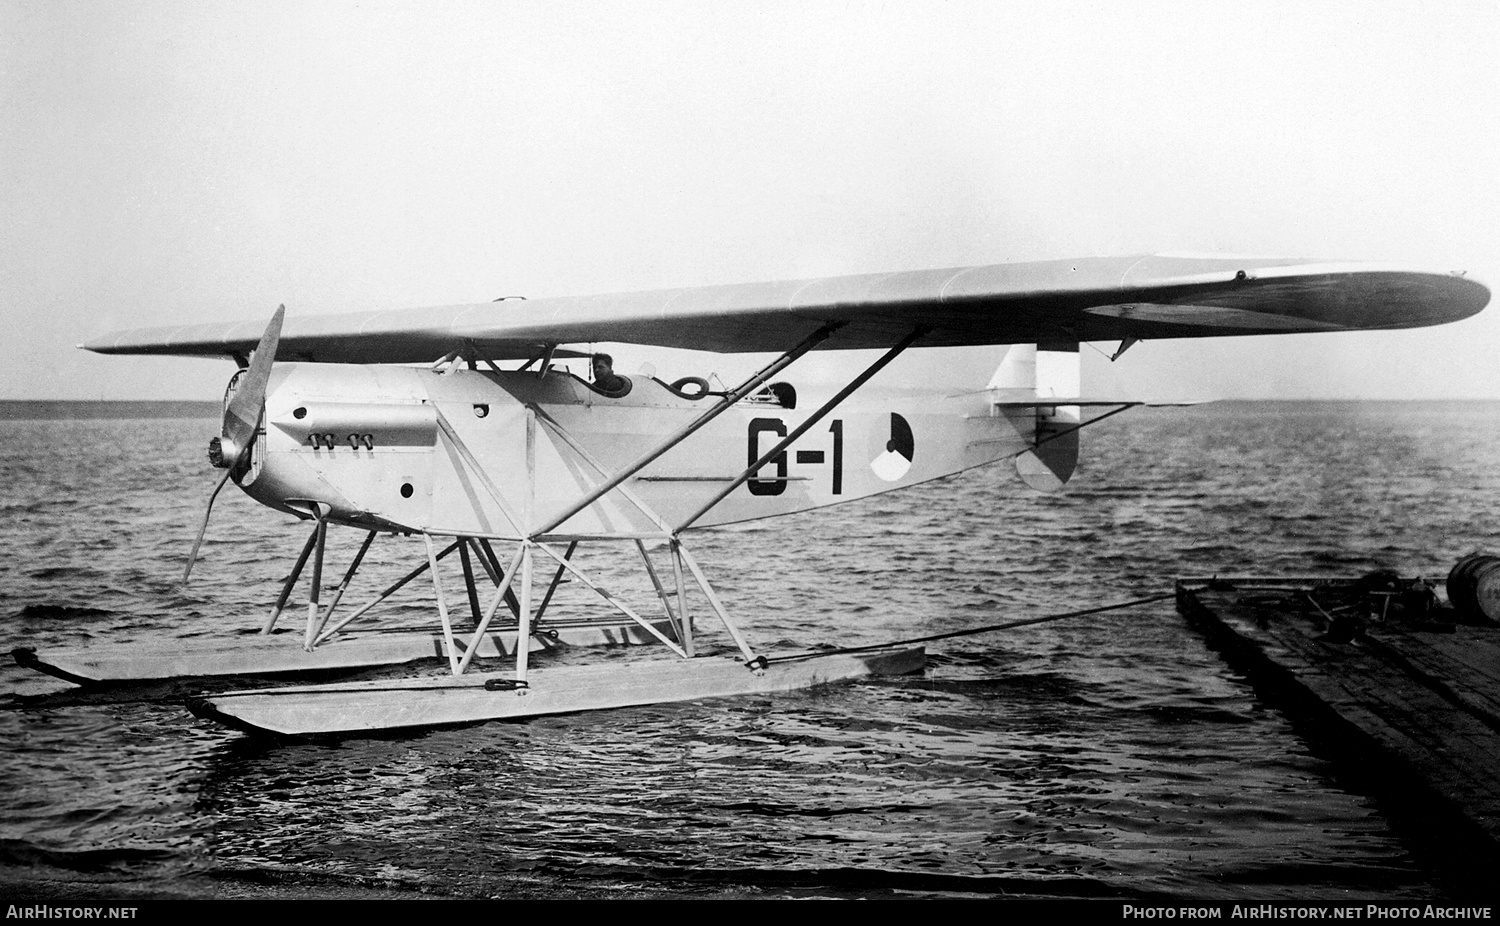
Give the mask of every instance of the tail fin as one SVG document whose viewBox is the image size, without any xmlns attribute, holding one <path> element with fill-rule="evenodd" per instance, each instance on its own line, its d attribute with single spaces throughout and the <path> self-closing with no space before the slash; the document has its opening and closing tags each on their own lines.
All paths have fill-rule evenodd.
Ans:
<svg viewBox="0 0 1500 926">
<path fill-rule="evenodd" d="M 1079 449 L 1080 406 L 1048 404 L 1049 399 L 1078 399 L 1081 391 L 1079 352 L 1076 341 L 1030 345 L 1014 345 L 1010 347 L 993 376 L 988 387 L 996 408 L 1027 441 L 1031 448 L 1015 457 L 1017 473 L 1030 488 L 1045 492 L 1057 491 L 1066 483 L 1076 468 Z"/>
</svg>

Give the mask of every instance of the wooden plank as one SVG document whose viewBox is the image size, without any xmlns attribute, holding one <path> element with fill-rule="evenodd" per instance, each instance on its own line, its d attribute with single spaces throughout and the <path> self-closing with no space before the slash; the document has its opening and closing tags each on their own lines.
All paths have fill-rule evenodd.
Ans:
<svg viewBox="0 0 1500 926">
<path fill-rule="evenodd" d="M 527 687 L 511 688 L 511 673 L 486 673 L 231 692 L 189 701 L 193 713 L 243 730 L 297 736 L 354 733 L 419 728 L 749 694 L 793 690 L 875 674 L 902 674 L 922 670 L 926 653 L 921 647 L 870 653 L 830 655 L 772 663 L 762 671 L 753 671 L 740 662 L 716 657 L 532 669 Z"/>
<path fill-rule="evenodd" d="M 1237 654 L 1251 657 L 1253 678 L 1295 690 L 1330 713 L 1384 756 L 1391 770 L 1424 785 L 1434 798 L 1477 826 L 1491 841 L 1500 841 L 1500 717 L 1494 710 L 1500 699 L 1500 629 L 1458 626 L 1453 633 L 1422 632 L 1394 621 L 1367 623 L 1363 634 L 1348 642 L 1337 642 L 1326 634 L 1327 622 L 1322 614 L 1298 600 L 1295 582 L 1286 582 L 1278 601 L 1275 580 L 1250 580 L 1237 588 L 1226 582 L 1179 584 L 1179 608 L 1205 623 L 1212 632 L 1228 636 Z"/>
<path fill-rule="evenodd" d="M 50 649 L 19 648 L 12 655 L 20 665 L 79 684 L 99 684 L 201 677 L 284 674 L 373 667 L 447 658 L 443 636 L 429 632 L 361 632 L 343 634 L 307 653 L 291 633 L 268 637 L 256 634 L 191 641 L 176 640 Z M 608 621 L 553 621 L 531 635 L 531 651 L 545 651 L 570 646 L 634 645 L 657 642 L 637 625 L 612 619 Z M 493 629 L 482 639 L 477 657 L 498 658 L 515 653 L 516 628 Z M 657 627 L 670 636 L 672 628 L 664 622 Z"/>
<path fill-rule="evenodd" d="M 1472 712 L 1484 717 L 1491 726 L 1500 728 L 1500 628 L 1482 627 L 1454 627 L 1452 633 L 1415 632 L 1398 626 L 1382 627 L 1375 632 L 1375 639 L 1390 646 L 1391 658 L 1405 660 L 1409 672 L 1426 678 L 1429 684 L 1443 689 Z"/>
</svg>

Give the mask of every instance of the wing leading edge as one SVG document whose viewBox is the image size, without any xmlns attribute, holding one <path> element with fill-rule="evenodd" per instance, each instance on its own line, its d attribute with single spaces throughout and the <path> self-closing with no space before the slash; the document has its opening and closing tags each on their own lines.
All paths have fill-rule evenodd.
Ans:
<svg viewBox="0 0 1500 926">
<path fill-rule="evenodd" d="M 563 297 L 287 319 L 277 359 L 359 363 L 426 363 L 451 351 L 473 350 L 494 360 L 532 357 L 547 345 L 617 342 L 733 353 L 784 351 L 830 321 L 844 324 L 822 349 L 885 348 L 921 325 L 931 327 L 921 346 L 939 346 L 1207 337 L 1421 327 L 1455 321 L 1477 313 L 1489 302 L 1488 288 L 1461 275 L 1391 265 L 1254 259 L 1147 256 L 1013 264 L 574 297 Z M 131 330 L 110 334 L 80 346 L 99 353 L 204 356 L 246 355 L 256 345 L 263 323 L 256 321 Z"/>
</svg>

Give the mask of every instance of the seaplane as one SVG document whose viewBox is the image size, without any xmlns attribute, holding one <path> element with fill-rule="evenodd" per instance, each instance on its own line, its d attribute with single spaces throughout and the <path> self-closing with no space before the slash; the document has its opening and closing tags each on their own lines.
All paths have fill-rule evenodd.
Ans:
<svg viewBox="0 0 1500 926">
<path fill-rule="evenodd" d="M 307 622 L 284 653 L 171 647 L 171 652 L 15 652 L 21 663 L 80 683 L 396 664 L 421 657 L 438 663 L 429 675 L 298 684 L 206 695 L 188 702 L 194 713 L 244 730 L 296 736 L 397 730 L 793 689 L 873 674 L 921 671 L 922 646 L 777 655 L 760 651 L 741 629 L 690 548 L 693 531 L 837 505 L 1009 460 L 1026 486 L 1057 491 L 1075 471 L 1081 429 L 1142 402 L 1087 395 L 1080 386 L 1080 344 L 1118 341 L 1112 360 L 1145 340 L 1401 329 L 1454 322 L 1481 311 L 1490 291 L 1464 274 L 1386 264 L 1164 255 L 1034 262 L 575 297 L 517 298 L 433 308 L 285 318 L 283 307 L 263 322 L 138 329 L 106 335 L 80 346 L 99 353 L 227 358 L 236 363 L 208 460 L 222 472 L 204 513 L 201 543 L 215 499 L 228 481 L 268 508 L 309 524 L 308 536 L 262 629 L 269 635 L 308 571 Z M 754 372 L 731 385 L 698 375 L 621 374 L 588 347 L 601 343 L 761 356 Z M 993 346 L 997 369 L 971 389 L 881 387 L 879 373 L 904 351 Z M 422 634 L 360 634 L 357 621 L 396 590 L 425 574 L 432 587 L 436 626 Z M 409 573 L 357 610 L 337 610 L 373 542 L 395 537 L 419 540 Z M 579 550 L 611 545 L 640 563 L 655 601 L 628 603 L 592 574 Z M 658 644 L 669 657 L 553 666 L 531 656 L 571 642 Z M 857 351 L 879 356 L 837 388 L 799 378 L 798 362 L 814 351 Z M 324 586 L 323 566 L 329 528 L 360 532 L 364 538 L 338 586 Z M 548 603 L 562 580 L 594 592 L 605 618 L 555 619 Z M 727 633 L 718 655 L 698 652 L 704 632 Z M 463 595 L 445 595 L 442 570 L 461 573 Z M 566 361 L 591 359 L 592 375 L 578 375 Z"/>
</svg>

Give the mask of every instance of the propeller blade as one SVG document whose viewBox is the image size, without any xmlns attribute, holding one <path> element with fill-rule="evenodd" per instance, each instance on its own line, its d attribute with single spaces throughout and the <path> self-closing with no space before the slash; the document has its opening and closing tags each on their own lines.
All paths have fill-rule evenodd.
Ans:
<svg viewBox="0 0 1500 926">
<path fill-rule="evenodd" d="M 253 443 L 260 422 L 268 381 L 278 345 L 285 309 L 284 305 L 278 308 L 258 343 L 250 366 L 226 409 L 223 424 L 223 434 L 237 450 L 242 451 Z"/>
<path fill-rule="evenodd" d="M 256 437 L 262 415 L 266 391 L 280 336 L 285 309 L 283 305 L 278 307 L 257 345 L 250 365 L 225 410 L 222 428 L 223 442 L 217 439 L 210 444 L 210 460 L 216 465 L 224 465 L 225 471 L 212 492 L 183 574 L 182 584 L 187 585 L 207 528 L 215 500 L 231 476 L 245 460 Z"/>
<path fill-rule="evenodd" d="M 203 540 L 215 500 L 229 478 L 235 467 L 231 466 L 226 468 L 224 474 L 219 480 L 210 497 L 201 523 L 182 577 L 182 585 L 187 586 L 193 566 L 196 561 L 199 549 Z"/>
</svg>

